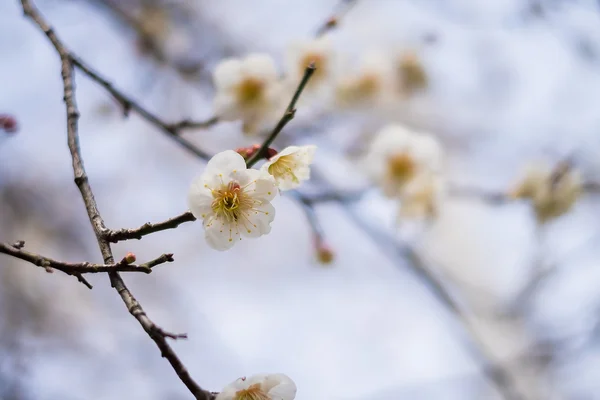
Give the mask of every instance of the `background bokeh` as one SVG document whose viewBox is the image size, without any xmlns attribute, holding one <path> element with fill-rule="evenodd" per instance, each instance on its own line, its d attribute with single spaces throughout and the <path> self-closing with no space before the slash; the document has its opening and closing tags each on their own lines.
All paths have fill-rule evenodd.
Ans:
<svg viewBox="0 0 600 400">
<path fill-rule="evenodd" d="M 525 202 L 492 204 L 476 197 L 449 197 L 435 222 L 425 227 L 396 223 L 397 207 L 370 188 L 355 205 L 319 204 L 316 212 L 337 259 L 327 267 L 315 262 L 311 230 L 302 209 L 291 196 L 276 200 L 277 214 L 271 235 L 242 242 L 226 253 L 214 252 L 204 242 L 201 224 L 195 223 L 114 246 L 117 259 L 132 251 L 143 261 L 171 251 L 177 261 L 158 267 L 151 275 L 123 274 L 152 320 L 169 331 L 187 332 L 190 339 L 172 343 L 194 378 L 205 388 L 217 391 L 235 378 L 260 372 L 282 372 L 295 379 L 300 400 L 502 399 L 481 371 L 482 355 L 472 347 L 486 348 L 485 358 L 507 370 L 524 399 L 600 399 L 599 315 L 600 311 L 600 198 L 586 193 L 570 213 L 540 228 Z M 332 187 L 347 191 L 369 187 L 355 155 L 365 149 L 364 137 L 383 124 L 396 121 L 437 135 L 447 149 L 447 177 L 450 182 L 487 191 L 506 192 L 528 161 L 572 159 L 587 181 L 600 182 L 600 8 L 596 1 L 522 0 L 360 0 L 330 35 L 345 67 L 353 66 L 369 51 L 417 50 L 431 82 L 426 92 L 391 111 L 363 113 L 338 112 L 305 100 L 280 142 L 319 144 L 315 163 Z M 166 121 L 211 118 L 211 70 L 221 58 L 259 51 L 271 54 L 283 70 L 286 48 L 295 40 L 310 38 L 336 7 L 337 1 L 221 0 L 37 0 L 37 4 L 62 39 L 75 53 Z M 185 399 L 191 396 L 102 275 L 90 276 L 91 291 L 66 274 L 50 273 L 2 255 L 0 270 L 0 400 Z M 0 242 L 26 241 L 28 250 L 66 261 L 102 261 L 83 204 L 72 179 L 58 57 L 38 28 L 24 18 L 17 0 L 0 2 L 0 110 L 19 119 L 20 133 L 0 136 Z M 117 103 L 97 84 L 77 73 L 77 99 L 81 110 L 80 135 L 85 164 L 100 208 L 109 228 L 136 227 L 148 221 L 161 221 L 185 211 L 188 184 L 205 166 L 135 114 L 124 119 Z M 211 153 L 256 142 L 240 132 L 240 123 L 220 123 L 209 129 L 187 132 L 185 136 Z M 472 331 L 439 301 L 427 280 L 415 272 L 415 263 L 427 263 L 465 310 Z"/>
</svg>

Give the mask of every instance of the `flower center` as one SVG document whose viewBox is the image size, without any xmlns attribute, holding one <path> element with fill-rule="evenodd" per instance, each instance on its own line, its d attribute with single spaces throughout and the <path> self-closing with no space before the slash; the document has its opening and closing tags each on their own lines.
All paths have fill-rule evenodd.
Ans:
<svg viewBox="0 0 600 400">
<path fill-rule="evenodd" d="M 260 101 L 262 99 L 264 92 L 264 83 L 260 80 L 253 78 L 249 78 L 244 80 L 238 85 L 237 90 L 237 96 L 240 103 L 244 105 L 249 105 L 256 102 Z"/>
<path fill-rule="evenodd" d="M 316 68 L 309 83 L 314 82 L 321 79 L 326 74 L 327 70 L 327 62 L 326 58 L 323 54 L 319 53 L 313 53 L 309 52 L 304 55 L 300 60 L 299 69 L 303 75 L 305 69 L 313 62 Z"/>
<path fill-rule="evenodd" d="M 222 218 L 228 222 L 232 222 L 237 221 L 241 214 L 241 213 L 250 208 L 252 204 L 252 200 L 245 194 L 243 190 L 237 182 L 230 182 L 228 186 L 224 189 L 214 190 L 212 194 L 214 199 L 211 205 L 213 211 L 218 218 Z"/>
<path fill-rule="evenodd" d="M 241 390 L 236 393 L 234 400 L 270 400 L 270 398 L 265 392 L 261 390 L 260 384 L 256 384 L 252 385 L 247 389 Z"/>
<path fill-rule="evenodd" d="M 275 162 L 268 167 L 268 173 L 273 176 L 282 177 L 289 176 L 293 182 L 297 183 L 300 181 L 294 173 L 294 167 L 296 167 L 294 162 L 293 157 L 287 156 L 282 156 Z"/>
<path fill-rule="evenodd" d="M 402 153 L 391 156 L 388 160 L 388 172 L 390 177 L 396 181 L 405 182 L 411 178 L 414 175 L 416 167 L 414 161 L 410 155 L 405 153 Z"/>
</svg>

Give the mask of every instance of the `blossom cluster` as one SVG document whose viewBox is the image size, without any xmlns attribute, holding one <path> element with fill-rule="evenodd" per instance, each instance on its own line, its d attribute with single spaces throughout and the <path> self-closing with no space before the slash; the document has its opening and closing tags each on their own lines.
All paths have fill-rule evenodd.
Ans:
<svg viewBox="0 0 600 400">
<path fill-rule="evenodd" d="M 280 190 L 287 190 L 296 188 L 304 181 L 310 178 L 309 166 L 312 161 L 316 146 L 290 146 L 271 158 L 259 169 L 247 168 L 245 159 L 237 152 L 229 150 L 216 154 L 208 163 L 202 175 L 194 180 L 188 193 L 188 203 L 191 211 L 195 217 L 202 220 L 207 242 L 215 250 L 227 250 L 244 237 L 255 238 L 269 233 L 275 216 L 275 208 L 271 203 Z"/>
<path fill-rule="evenodd" d="M 307 66 L 312 63 L 317 68 L 307 86 L 308 92 L 331 100 L 334 106 L 343 109 L 378 107 L 384 107 L 397 99 L 410 97 L 425 88 L 428 82 L 426 72 L 415 52 L 411 51 L 403 53 L 396 57 L 390 57 L 379 54 L 368 54 L 355 70 L 346 71 L 341 69 L 329 39 L 325 37 L 304 42 L 294 43 L 286 55 L 286 74 L 279 74 L 273 58 L 266 54 L 250 54 L 243 58 L 233 58 L 222 61 L 213 72 L 213 78 L 217 93 L 214 99 L 214 112 L 221 120 L 234 121 L 242 121 L 243 132 L 250 134 L 256 133 L 271 125 L 282 113 L 282 106 L 301 78 Z"/>
<path fill-rule="evenodd" d="M 412 131 L 400 125 L 390 125 L 383 128 L 375 137 L 365 158 L 365 167 L 373 179 L 380 187 L 385 196 L 400 200 L 401 204 L 400 216 L 434 216 L 437 212 L 444 190 L 442 175 L 442 148 L 436 139 L 430 134 Z"/>
</svg>

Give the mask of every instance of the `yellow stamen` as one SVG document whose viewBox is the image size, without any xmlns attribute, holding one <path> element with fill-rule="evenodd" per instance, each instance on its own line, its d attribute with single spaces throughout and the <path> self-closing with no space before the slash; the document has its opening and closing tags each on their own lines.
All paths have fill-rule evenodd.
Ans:
<svg viewBox="0 0 600 400">
<path fill-rule="evenodd" d="M 390 177 L 394 180 L 401 182 L 405 182 L 412 178 L 415 172 L 416 168 L 415 162 L 409 154 L 404 153 L 400 153 L 392 156 L 388 160 L 388 173 Z"/>
<path fill-rule="evenodd" d="M 270 400 L 269 396 L 261 389 L 260 384 L 256 384 L 252 385 L 247 389 L 241 390 L 236 393 L 234 400 Z"/>
</svg>

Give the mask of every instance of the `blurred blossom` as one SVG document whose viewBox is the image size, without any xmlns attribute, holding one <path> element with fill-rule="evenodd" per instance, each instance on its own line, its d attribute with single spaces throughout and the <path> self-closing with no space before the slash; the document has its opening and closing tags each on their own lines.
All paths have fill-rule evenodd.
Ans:
<svg viewBox="0 0 600 400">
<path fill-rule="evenodd" d="M 351 108 L 375 106 L 389 100 L 393 86 L 393 75 L 392 66 L 390 60 L 381 55 L 367 56 L 357 72 L 353 72 L 347 73 L 337 80 L 335 91 L 335 100 L 337 105 L 343 108 Z"/>
<path fill-rule="evenodd" d="M 407 183 L 403 192 L 399 217 L 433 217 L 437 216 L 444 195 L 445 189 L 444 181 L 442 177 L 432 173 L 426 172 L 419 175 L 414 179 Z"/>
<path fill-rule="evenodd" d="M 560 167 L 552 168 L 547 164 L 538 163 L 528 167 L 523 178 L 510 195 L 514 198 L 520 198 L 530 200 L 534 209 L 537 219 L 541 224 L 565 214 L 571 209 L 582 193 L 582 178 L 579 172 L 569 167 L 563 168 Z"/>
<path fill-rule="evenodd" d="M 372 177 L 380 186 L 387 197 L 397 197 L 402 195 L 407 185 L 415 179 L 421 178 L 422 174 L 440 173 L 442 162 L 442 150 L 437 140 L 428 134 L 414 132 L 400 125 L 390 125 L 383 128 L 372 142 L 365 160 L 365 167 Z"/>
<path fill-rule="evenodd" d="M 263 124 L 268 123 L 279 109 L 281 90 L 275 65 L 271 57 L 264 54 L 252 54 L 243 59 L 228 59 L 220 62 L 214 70 L 213 77 L 217 92 L 214 99 L 214 106 L 215 114 L 221 119 L 229 121 L 242 120 L 244 133 L 255 133 L 260 130 Z"/>
<path fill-rule="evenodd" d="M 232 150 L 228 150 L 215 155 L 208 163 L 204 173 L 193 182 L 189 192 L 188 200 L 191 211 L 196 218 L 202 219 L 207 243 L 216 250 L 227 250 L 244 237 L 255 238 L 270 232 L 271 228 L 270 223 L 274 220 L 275 210 L 271 202 L 278 192 L 273 179 L 270 175 L 255 169 L 247 169 L 244 158 L 238 153 Z"/>
<path fill-rule="evenodd" d="M 217 396 L 216 400 L 294 400 L 297 390 L 295 383 L 287 376 L 283 374 L 258 374 L 248 378 L 240 378 L 226 386 Z"/>
<path fill-rule="evenodd" d="M 308 145 L 306 146 L 289 146 L 271 158 L 263 165 L 262 170 L 273 176 L 280 190 L 284 191 L 297 188 L 304 181 L 310 179 L 310 164 L 312 163 L 316 149 L 315 145 Z"/>
<path fill-rule="evenodd" d="M 427 74 L 421 61 L 416 53 L 412 51 L 409 51 L 402 54 L 399 58 L 397 64 L 397 72 L 398 86 L 400 93 L 407 97 L 408 97 L 426 88 L 428 84 Z"/>
<path fill-rule="evenodd" d="M 295 87 L 303 76 L 306 68 L 313 62 L 316 68 L 307 86 L 307 89 L 317 90 L 323 88 L 324 84 L 331 78 L 334 61 L 334 53 L 331 42 L 328 38 L 320 38 L 318 39 L 293 43 L 290 47 L 287 53 L 287 63 L 289 78 L 289 85 Z"/>
</svg>

